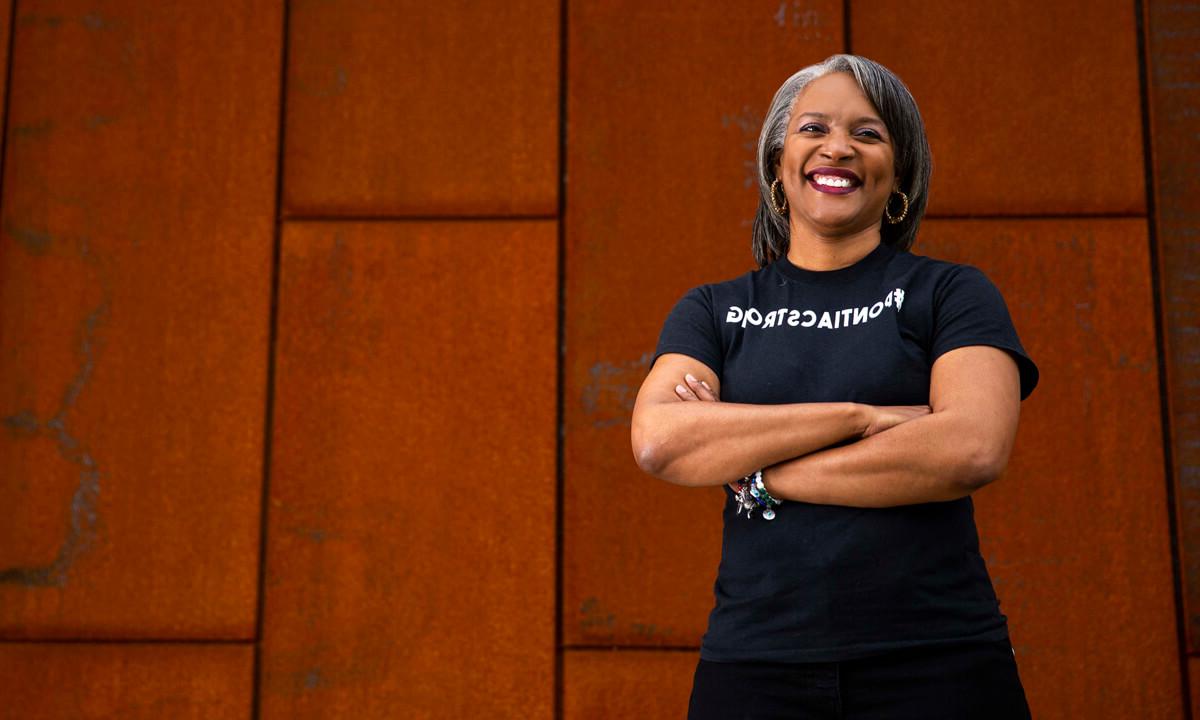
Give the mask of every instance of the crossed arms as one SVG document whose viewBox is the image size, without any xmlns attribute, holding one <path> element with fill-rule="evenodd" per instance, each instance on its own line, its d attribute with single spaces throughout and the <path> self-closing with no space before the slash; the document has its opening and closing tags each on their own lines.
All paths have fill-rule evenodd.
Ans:
<svg viewBox="0 0 1200 720">
<path fill-rule="evenodd" d="M 959 499 L 997 479 L 1007 464 L 1016 435 L 1020 406 L 1018 368 L 1009 353 L 989 345 L 959 347 L 940 356 L 931 369 L 930 406 L 875 406 L 857 403 L 809 403 L 762 405 L 720 402 L 719 380 L 709 367 L 686 355 L 671 353 L 660 356 L 640 389 L 633 412 L 631 434 L 633 453 L 642 470 L 665 481 L 688 486 L 714 486 L 728 483 L 763 467 L 766 489 L 778 499 L 861 507 L 883 507 Z M 855 437 L 856 441 L 838 448 L 829 445 Z"/>
</svg>

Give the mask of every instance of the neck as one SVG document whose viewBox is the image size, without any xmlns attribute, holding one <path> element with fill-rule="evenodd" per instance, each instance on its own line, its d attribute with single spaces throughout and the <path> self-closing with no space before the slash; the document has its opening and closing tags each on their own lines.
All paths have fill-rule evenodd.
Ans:
<svg viewBox="0 0 1200 720">
<path fill-rule="evenodd" d="M 804 269 L 820 271 L 835 270 L 854 264 L 875 249 L 881 243 L 880 226 L 878 224 L 851 235 L 833 236 L 825 236 L 802 230 L 793 226 L 787 254 L 788 260 L 794 265 Z"/>
</svg>

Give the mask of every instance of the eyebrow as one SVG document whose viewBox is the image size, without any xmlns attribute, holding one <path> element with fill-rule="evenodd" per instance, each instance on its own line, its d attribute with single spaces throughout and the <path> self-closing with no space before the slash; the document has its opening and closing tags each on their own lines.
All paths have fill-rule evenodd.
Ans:
<svg viewBox="0 0 1200 720">
<path fill-rule="evenodd" d="M 863 116 L 853 121 L 852 124 L 873 123 L 885 125 L 880 118 L 872 116 Z M 816 112 L 805 112 L 798 116 L 799 118 L 810 117 L 821 120 L 827 121 L 831 119 L 830 116 L 824 113 Z"/>
</svg>

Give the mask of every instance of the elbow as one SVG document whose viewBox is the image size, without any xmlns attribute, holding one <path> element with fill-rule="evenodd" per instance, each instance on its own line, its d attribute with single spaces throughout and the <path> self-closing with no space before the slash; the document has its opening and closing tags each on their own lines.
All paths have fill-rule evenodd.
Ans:
<svg viewBox="0 0 1200 720">
<path fill-rule="evenodd" d="M 659 478 L 663 465 L 661 458 L 662 452 L 662 442 L 651 430 L 653 423 L 649 423 L 640 415 L 635 413 L 631 423 L 631 444 L 634 457 L 639 468 L 644 472 Z"/>
<path fill-rule="evenodd" d="M 659 459 L 659 453 L 657 448 L 652 442 L 635 440 L 633 443 L 633 451 L 636 463 L 641 470 L 650 475 L 658 477 L 661 470 L 662 465 Z"/>
<path fill-rule="evenodd" d="M 680 462 L 681 458 L 673 456 L 666 436 L 660 432 L 650 432 L 644 426 L 640 426 L 635 422 L 631 435 L 632 449 L 636 463 L 643 472 L 656 478 L 676 485 L 691 486 L 695 484 L 694 474 L 684 470 L 685 463 Z"/>
<path fill-rule="evenodd" d="M 998 479 L 1006 467 L 1009 453 L 997 443 L 981 442 L 971 445 L 972 449 L 964 459 L 963 468 L 960 476 L 966 486 L 967 490 L 972 492 L 988 485 Z"/>
</svg>

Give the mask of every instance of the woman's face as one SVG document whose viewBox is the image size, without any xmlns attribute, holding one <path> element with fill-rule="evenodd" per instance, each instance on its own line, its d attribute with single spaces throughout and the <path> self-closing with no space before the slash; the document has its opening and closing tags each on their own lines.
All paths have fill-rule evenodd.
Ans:
<svg viewBox="0 0 1200 720">
<path fill-rule="evenodd" d="M 787 198 L 793 235 L 798 231 L 829 237 L 856 234 L 880 224 L 888 197 L 897 186 L 892 139 L 877 111 L 849 73 L 830 73 L 809 83 L 796 99 L 789 121 L 783 149 L 776 167 L 777 177 L 781 179 Z"/>
</svg>

